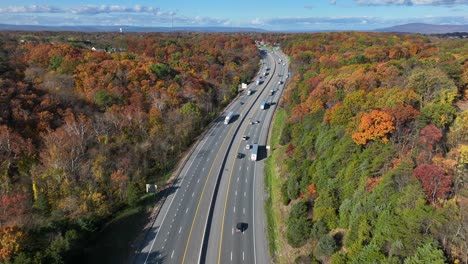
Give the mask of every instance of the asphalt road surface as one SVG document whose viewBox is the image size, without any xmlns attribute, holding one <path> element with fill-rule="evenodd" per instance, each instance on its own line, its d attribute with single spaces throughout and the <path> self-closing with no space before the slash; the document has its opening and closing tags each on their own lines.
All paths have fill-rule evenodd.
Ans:
<svg viewBox="0 0 468 264">
<path fill-rule="evenodd" d="M 140 250 L 135 259 L 135 263 L 270 263 L 269 259 L 265 232 L 266 225 L 264 214 L 263 161 L 267 154 L 265 146 L 269 127 L 274 110 L 283 90 L 283 83 L 279 84 L 280 80 L 284 82 L 287 75 L 287 64 L 279 63 L 280 56 L 273 52 L 262 51 L 263 56 L 262 60 L 263 64 L 258 74 L 263 74 L 266 68 L 270 68 L 264 82 L 258 86 L 254 81 L 247 88 L 256 91 L 249 97 L 245 91 L 231 103 L 197 143 L 193 152 L 187 160 L 163 205 Z M 246 144 L 258 143 L 260 147 L 258 161 L 250 161 L 251 151 L 246 149 Z M 228 125 L 224 125 L 224 118 L 231 110 L 237 115 Z M 275 102 L 264 110 L 259 109 L 261 101 L 271 101 Z M 242 232 L 236 232 L 235 227 L 238 222 L 243 222 L 246 229 Z M 273 95 L 269 95 L 272 88 L 274 91 Z M 245 135 L 247 140 L 241 139 Z M 285 58 L 281 57 L 284 63 Z"/>
</svg>

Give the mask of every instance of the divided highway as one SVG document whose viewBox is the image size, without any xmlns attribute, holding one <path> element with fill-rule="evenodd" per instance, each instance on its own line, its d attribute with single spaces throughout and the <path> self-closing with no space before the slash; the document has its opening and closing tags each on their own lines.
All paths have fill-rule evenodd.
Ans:
<svg viewBox="0 0 468 264">
<path fill-rule="evenodd" d="M 278 102 L 283 85 L 278 83 L 286 77 L 287 70 L 276 54 L 264 51 L 263 66 L 259 74 L 263 73 L 266 68 L 270 68 L 263 84 L 257 86 L 254 82 L 247 88 L 256 91 L 249 97 L 245 92 L 233 101 L 225 110 L 222 116 L 216 120 L 196 145 L 177 178 L 141 248 L 135 259 L 135 263 L 269 263 L 265 232 L 263 185 L 263 162 L 250 160 L 250 150 L 246 150 L 246 144 L 258 143 L 261 148 L 259 159 L 266 158 L 265 143 L 275 104 L 264 110 L 260 110 L 261 100 Z M 223 123 L 225 114 L 232 111 L 238 115 L 227 126 Z M 246 229 L 241 233 L 236 233 L 234 229 L 237 222 L 245 223 Z M 269 95 L 270 89 L 276 90 L 273 95 Z M 242 140 L 243 135 L 249 136 L 247 140 Z"/>
</svg>

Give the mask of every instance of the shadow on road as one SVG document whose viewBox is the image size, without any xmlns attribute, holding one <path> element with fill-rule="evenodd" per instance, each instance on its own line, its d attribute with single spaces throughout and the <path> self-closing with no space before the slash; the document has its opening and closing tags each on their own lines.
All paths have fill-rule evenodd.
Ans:
<svg viewBox="0 0 468 264">
<path fill-rule="evenodd" d="M 266 146 L 259 145 L 258 147 L 257 160 L 258 161 L 262 160 L 267 158 L 267 153 Z"/>
<path fill-rule="evenodd" d="M 216 118 L 213 122 L 214 123 L 219 123 L 224 122 L 225 116 L 220 116 Z"/>
<path fill-rule="evenodd" d="M 149 256 L 146 254 L 148 253 L 141 253 L 135 258 L 139 261 L 134 263 L 142 263 L 155 264 L 164 263 L 167 256 L 163 254 L 159 251 L 154 251 L 149 254 Z M 148 257 L 148 258 L 146 262 L 145 261 L 146 257 Z"/>
</svg>

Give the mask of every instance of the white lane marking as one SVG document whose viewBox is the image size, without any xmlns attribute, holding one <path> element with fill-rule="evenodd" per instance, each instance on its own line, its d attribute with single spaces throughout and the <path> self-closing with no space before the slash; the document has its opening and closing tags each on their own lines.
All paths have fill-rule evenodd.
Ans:
<svg viewBox="0 0 468 264">
<path fill-rule="evenodd" d="M 164 247 L 166 246 L 162 246 L 162 249 L 166 248 Z"/>
<path fill-rule="evenodd" d="M 187 214 L 189 208 L 187 208 L 185 213 Z"/>
<path fill-rule="evenodd" d="M 231 263 L 232 261 L 232 250 L 230 255 Z"/>
<path fill-rule="evenodd" d="M 245 183 L 247 183 L 247 177 L 245 180 Z"/>
<path fill-rule="evenodd" d="M 235 192 L 235 196 L 237 196 L 237 189 Z"/>
<path fill-rule="evenodd" d="M 203 166 L 202 171 L 205 171 L 205 168 Z"/>
<path fill-rule="evenodd" d="M 178 233 L 180 234 L 181 232 L 182 227 L 181 226 Z"/>
<path fill-rule="evenodd" d="M 242 167 L 240 165 L 239 170 L 240 171 L 241 171 Z"/>
<path fill-rule="evenodd" d="M 172 228 L 172 224 L 171 223 L 170 228 Z"/>
<path fill-rule="evenodd" d="M 192 198 L 194 195 L 194 191 L 192 194 Z"/>
<path fill-rule="evenodd" d="M 239 182 L 239 177 L 237 177 L 237 182 Z"/>
<path fill-rule="evenodd" d="M 249 170 L 249 166 L 247 166 L 247 170 Z"/>
<path fill-rule="evenodd" d="M 243 213 L 245 216 L 245 208 L 243 208 Z"/>
<path fill-rule="evenodd" d="M 197 183 L 199 183 L 200 179 L 199 180 L 198 178 Z"/>
<path fill-rule="evenodd" d="M 173 250 L 171 255 L 171 259 L 172 259 L 174 254 L 174 250 Z"/>
<path fill-rule="evenodd" d="M 244 197 L 246 197 L 246 192 L 244 192 Z"/>
<path fill-rule="evenodd" d="M 232 228 L 232 235 L 234 235 L 234 228 Z"/>
<path fill-rule="evenodd" d="M 245 259 L 245 255 L 243 250 L 242 256 L 243 254 L 243 262 Z"/>
<path fill-rule="evenodd" d="M 234 213 L 235 213 L 236 206 L 235 208 L 235 205 L 233 209 Z"/>
</svg>

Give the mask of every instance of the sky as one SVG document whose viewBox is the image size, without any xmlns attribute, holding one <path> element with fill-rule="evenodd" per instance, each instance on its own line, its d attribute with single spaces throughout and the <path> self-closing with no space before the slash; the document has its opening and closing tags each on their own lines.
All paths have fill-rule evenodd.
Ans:
<svg viewBox="0 0 468 264">
<path fill-rule="evenodd" d="M 308 0 L 289 0 L 284 1 L 276 0 L 160 0 L 129 0 L 125 1 L 115 0 L 63 0 L 59 1 L 45 0 L 0 0 L 0 24 L 73 26 L 82 25 L 117 26 L 173 27 L 203 27 L 207 26 L 226 27 L 251 27 L 274 31 L 361 30 L 369 30 L 410 23 L 451 24 L 459 25 L 468 23 L 468 0 Z"/>
</svg>

